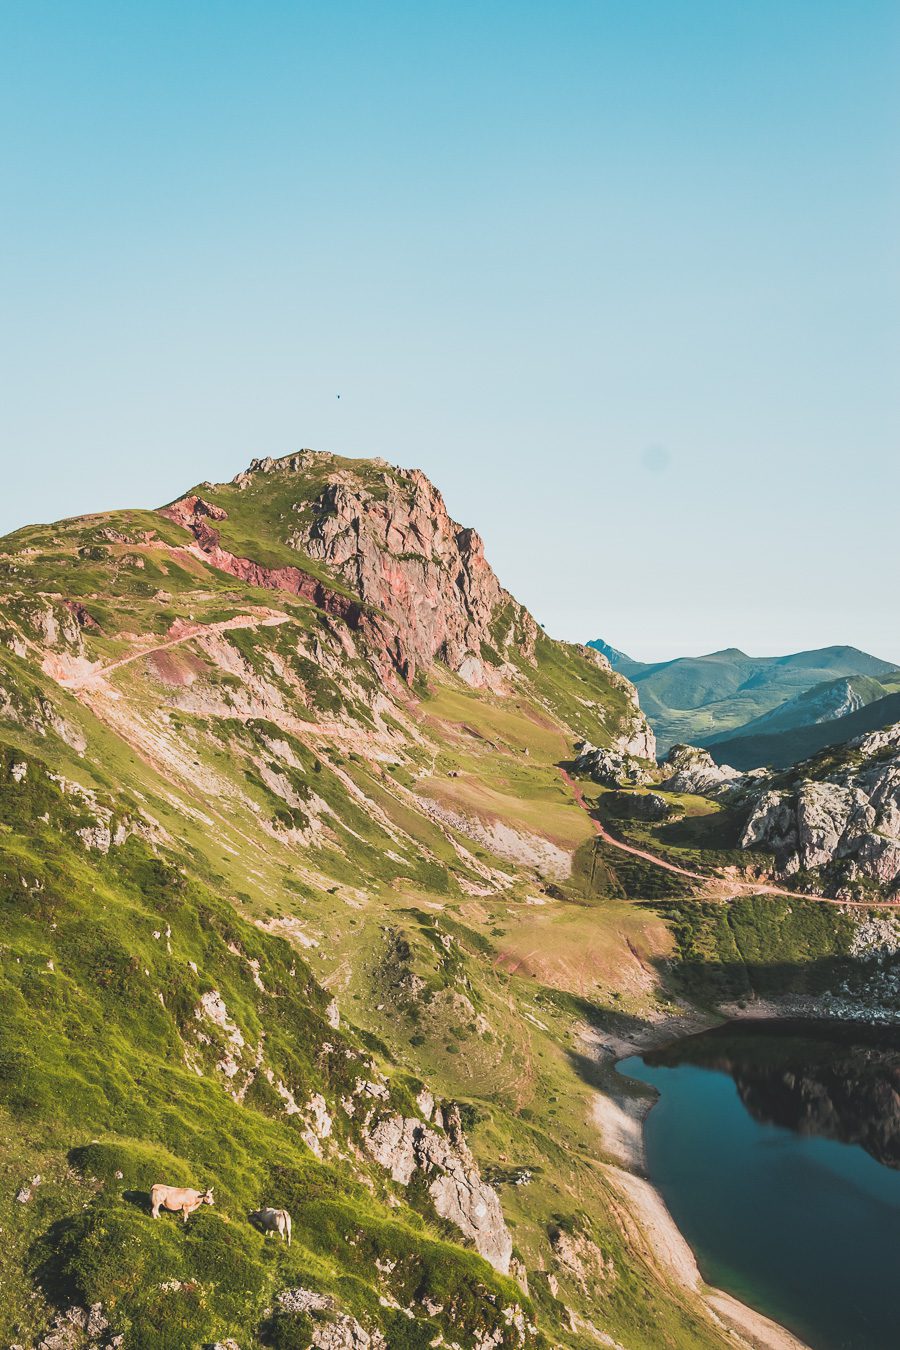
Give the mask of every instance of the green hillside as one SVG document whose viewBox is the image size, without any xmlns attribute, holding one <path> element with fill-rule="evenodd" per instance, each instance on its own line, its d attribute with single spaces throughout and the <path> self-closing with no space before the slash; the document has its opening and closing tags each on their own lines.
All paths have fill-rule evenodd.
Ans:
<svg viewBox="0 0 900 1350">
<path fill-rule="evenodd" d="M 847 676 L 818 684 L 743 725 L 739 730 L 741 736 L 745 736 L 792 730 L 819 722 L 836 720 L 866 705 L 884 697 L 888 691 L 884 685 L 868 676 Z M 716 744 L 716 738 L 711 738 L 706 745 Z"/>
<path fill-rule="evenodd" d="M 0 904 L 0 1170 L 0 1340 L 32 1347 L 67 1322 L 67 1310 L 99 1308 L 100 1340 L 74 1327 L 72 1343 L 191 1349 L 231 1339 L 246 1347 L 334 1345 L 345 1331 L 378 1346 L 593 1346 L 604 1336 L 632 1350 L 731 1344 L 699 1293 L 674 1281 L 628 1206 L 593 1116 L 598 1072 L 584 1039 L 588 1028 L 641 1028 L 671 1004 L 663 976 L 674 949 L 671 928 L 643 899 L 670 893 L 653 870 L 598 856 L 590 817 L 559 774 L 578 738 L 609 744 L 635 722 L 629 689 L 581 651 L 535 633 L 511 597 L 496 592 L 474 552 L 465 613 L 482 615 L 486 634 L 478 655 L 492 684 L 473 688 L 438 655 L 407 684 L 383 664 L 391 617 L 351 591 L 343 574 L 288 542 L 307 509 L 321 511 L 322 477 L 280 468 L 239 485 L 200 486 L 205 502 L 225 510 L 213 553 L 183 524 L 150 511 L 121 511 L 22 530 L 0 542 Z M 149 1217 L 146 1194 L 156 1182 L 213 1188 L 215 1200 L 188 1220 Z M 327 458 L 324 471 L 362 494 L 425 492 L 391 470 Z M 288 1207 L 295 1224 L 291 1249 L 256 1232 L 247 1213 L 262 1204 Z M 388 550 L 365 561 L 437 586 L 441 563 Z M 401 1132 L 447 1165 L 402 1153 Z M 236 576 L 226 554 L 256 563 L 251 582 Z M 297 568 L 326 588 L 305 596 Z"/>
<path fill-rule="evenodd" d="M 745 770 L 764 765 L 777 769 L 785 769 L 804 761 L 827 747 L 835 746 L 862 734 L 889 726 L 900 721 L 900 693 L 894 693 L 872 701 L 863 707 L 838 719 L 756 734 L 745 734 L 716 740 L 708 745 L 710 753 L 717 762 Z"/>
<path fill-rule="evenodd" d="M 846 677 L 860 677 L 880 684 L 896 670 L 892 664 L 848 646 L 835 646 L 770 658 L 752 657 L 734 647 L 697 658 L 682 658 L 655 664 L 638 663 L 620 654 L 613 667 L 635 684 L 644 710 L 656 734 L 660 753 L 681 742 L 705 746 L 732 734 L 819 686 Z M 592 644 L 602 651 L 607 645 L 599 640 Z"/>
</svg>

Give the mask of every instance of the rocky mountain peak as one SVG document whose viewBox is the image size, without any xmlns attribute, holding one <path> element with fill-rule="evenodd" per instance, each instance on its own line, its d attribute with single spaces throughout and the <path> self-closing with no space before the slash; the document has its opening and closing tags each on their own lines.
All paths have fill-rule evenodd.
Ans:
<svg viewBox="0 0 900 1350">
<path fill-rule="evenodd" d="M 252 483 L 256 475 L 266 475 L 274 473 L 298 473 L 313 466 L 336 460 L 336 456 L 330 452 L 305 448 L 300 451 L 280 458 L 269 456 L 253 458 L 247 469 L 241 471 L 231 480 L 233 485 L 245 491 Z"/>
<path fill-rule="evenodd" d="M 339 620 L 350 647 L 374 668 L 383 687 L 396 696 L 436 663 L 443 664 L 471 686 L 502 695 L 528 688 L 551 716 L 560 717 L 577 736 L 634 756 L 654 758 L 655 744 L 632 684 L 596 650 L 546 639 L 531 614 L 501 584 L 487 560 L 481 534 L 451 518 L 441 493 L 422 470 L 394 467 L 382 459 L 354 460 L 304 449 L 281 459 L 256 459 L 229 483 L 203 484 L 159 512 L 194 536 L 188 550 L 206 563 L 249 584 L 296 595 Z"/>
<path fill-rule="evenodd" d="M 394 668 L 410 683 L 417 669 L 441 660 L 473 687 L 499 688 L 516 671 L 509 658 L 533 664 L 539 625 L 501 585 L 485 557 L 483 540 L 475 529 L 452 520 L 441 493 L 421 470 L 397 468 L 380 459 L 350 461 L 328 453 L 306 449 L 280 459 L 256 458 L 228 484 L 212 489 L 213 502 L 193 491 L 164 510 L 165 515 L 190 529 L 207 558 L 257 584 L 291 589 L 310 598 L 322 597 L 321 569 L 341 582 L 369 615 L 368 631 L 377 632 Z M 271 522 L 273 501 L 280 507 L 277 544 L 297 552 L 296 577 L 289 577 L 287 568 L 271 569 L 270 581 L 254 560 L 237 557 L 227 548 L 228 532 L 218 528 L 232 510 L 245 516 L 255 508 Z M 304 559 L 322 565 L 315 570 L 318 583 L 304 568 Z M 242 498 L 232 508 L 227 500 L 237 489 Z M 332 613 L 342 606 L 332 599 Z"/>
<path fill-rule="evenodd" d="M 491 685 L 502 675 L 508 650 L 514 642 L 518 654 L 531 661 L 538 627 L 530 614 L 503 589 L 485 557 L 482 538 L 473 528 L 461 526 L 450 517 L 442 496 L 422 471 L 387 470 L 372 487 L 345 474 L 333 477 L 289 536 L 289 544 L 332 569 L 363 601 L 386 613 L 397 630 L 403 648 L 413 663 L 427 665 L 439 658 L 472 685 Z"/>
</svg>

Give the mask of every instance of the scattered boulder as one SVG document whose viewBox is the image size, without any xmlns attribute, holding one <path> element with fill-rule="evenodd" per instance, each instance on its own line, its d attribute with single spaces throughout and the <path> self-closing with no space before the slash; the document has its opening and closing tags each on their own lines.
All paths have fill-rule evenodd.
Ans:
<svg viewBox="0 0 900 1350">
<path fill-rule="evenodd" d="M 79 1350 L 83 1347 L 99 1345 L 109 1330 L 109 1323 L 103 1311 L 102 1303 L 91 1304 L 89 1309 L 74 1305 L 57 1315 L 48 1329 L 36 1343 L 37 1350 Z M 121 1343 L 121 1338 L 113 1338 L 113 1343 Z"/>
<path fill-rule="evenodd" d="M 684 744 L 679 744 L 671 747 L 661 766 L 665 776 L 660 786 L 665 790 L 702 796 L 721 801 L 728 799 L 747 783 L 748 777 L 730 766 L 717 764 L 707 750 Z"/>
<path fill-rule="evenodd" d="M 335 1309 L 334 1299 L 330 1296 L 300 1287 L 280 1291 L 276 1298 L 276 1303 L 281 1311 L 289 1313 L 327 1312 Z"/>
<path fill-rule="evenodd" d="M 331 1296 L 300 1287 L 296 1287 L 279 1292 L 275 1300 L 278 1311 L 282 1314 L 310 1314 L 323 1320 L 317 1322 L 308 1344 L 309 1350 L 357 1350 L 386 1350 L 386 1342 L 379 1331 L 368 1331 L 353 1317 L 344 1313 L 337 1313 L 335 1301 Z"/>
<path fill-rule="evenodd" d="M 642 786 L 654 781 L 654 769 L 649 760 L 640 758 L 629 752 L 616 748 L 598 748 L 587 742 L 581 741 L 576 743 L 575 773 L 589 777 L 595 782 L 603 786 L 614 788 L 625 785 Z"/>
<path fill-rule="evenodd" d="M 376 1331 L 369 1332 L 354 1318 L 348 1315 L 341 1315 L 332 1322 L 324 1322 L 313 1331 L 311 1346 L 319 1350 L 386 1350 L 387 1343 L 381 1333 Z"/>
<path fill-rule="evenodd" d="M 31 1200 L 34 1190 L 42 1183 L 42 1178 L 40 1174 L 36 1174 L 28 1183 L 22 1185 L 17 1192 L 15 1198 L 18 1203 L 25 1204 Z"/>
</svg>

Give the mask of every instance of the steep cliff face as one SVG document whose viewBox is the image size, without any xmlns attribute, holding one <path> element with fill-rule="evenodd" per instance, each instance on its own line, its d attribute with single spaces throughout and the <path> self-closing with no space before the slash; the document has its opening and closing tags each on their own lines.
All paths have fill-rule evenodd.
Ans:
<svg viewBox="0 0 900 1350">
<path fill-rule="evenodd" d="M 509 1274 L 513 1245 L 497 1192 L 483 1180 L 465 1138 L 457 1108 L 453 1106 L 443 1112 L 438 1108 L 434 1118 L 434 1129 L 413 1117 L 405 1118 L 397 1114 L 383 1115 L 372 1124 L 367 1121 L 367 1147 L 378 1162 L 390 1172 L 394 1181 L 408 1187 L 417 1171 L 428 1177 L 428 1191 L 439 1215 L 457 1227 L 474 1245 L 477 1251 L 501 1274 Z"/>
<path fill-rule="evenodd" d="M 450 518 L 441 494 L 421 471 L 396 469 L 373 460 L 366 475 L 349 469 L 331 457 L 305 453 L 282 460 L 256 460 L 234 481 L 245 491 L 257 476 L 292 477 L 324 465 L 327 481 L 311 502 L 299 492 L 293 508 L 302 518 L 288 533 L 286 543 L 334 571 L 365 604 L 384 613 L 394 630 L 410 680 L 418 667 L 439 659 L 475 687 L 498 683 L 511 644 L 526 661 L 533 661 L 537 626 L 531 615 L 504 590 L 485 558 L 483 542 L 475 530 L 458 524 Z"/>
<path fill-rule="evenodd" d="M 481 535 L 451 519 L 440 492 L 420 470 L 398 468 L 378 459 L 358 461 L 307 450 L 279 459 L 256 459 L 229 484 L 202 484 L 160 513 L 191 532 L 190 550 L 218 569 L 252 585 L 284 591 L 311 602 L 358 633 L 380 679 L 396 693 L 440 662 L 472 688 L 504 695 L 530 684 L 547 710 L 565 719 L 580 738 L 599 732 L 598 742 L 628 757 L 653 758 L 655 742 L 632 685 L 597 651 L 547 639 L 530 613 L 501 585 L 486 558 Z M 586 686 L 574 701 L 569 695 L 576 685 Z"/>
</svg>

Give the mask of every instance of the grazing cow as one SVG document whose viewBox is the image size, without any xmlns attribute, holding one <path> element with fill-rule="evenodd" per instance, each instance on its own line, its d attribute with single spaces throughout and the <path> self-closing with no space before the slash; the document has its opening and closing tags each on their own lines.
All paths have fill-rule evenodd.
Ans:
<svg viewBox="0 0 900 1350">
<path fill-rule="evenodd" d="M 212 1188 L 201 1191 L 191 1188 L 183 1188 L 157 1184 L 150 1189 L 151 1217 L 158 1218 L 161 1208 L 173 1212 L 181 1212 L 184 1223 L 203 1204 L 214 1204 Z"/>
<path fill-rule="evenodd" d="M 290 1214 L 286 1210 L 267 1207 L 250 1213 L 249 1217 L 251 1222 L 256 1226 L 267 1236 L 271 1233 L 278 1233 L 289 1247 L 291 1243 L 292 1223 Z"/>
</svg>

